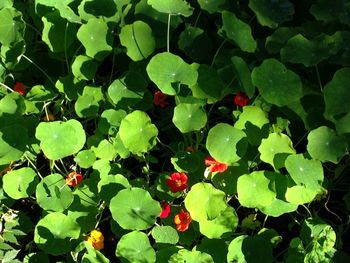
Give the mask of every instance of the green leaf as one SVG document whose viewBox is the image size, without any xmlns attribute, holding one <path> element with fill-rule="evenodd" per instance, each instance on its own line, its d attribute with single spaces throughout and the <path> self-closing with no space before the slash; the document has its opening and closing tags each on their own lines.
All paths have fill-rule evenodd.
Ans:
<svg viewBox="0 0 350 263">
<path fill-rule="evenodd" d="M 228 236 L 233 232 L 234 232 L 238 224 L 238 217 L 235 211 L 231 206 L 227 206 L 226 209 L 221 212 L 215 219 L 211 220 L 203 220 L 199 221 L 199 228 L 201 233 L 207 237 L 212 239 L 214 238 L 218 239 L 223 237 Z"/>
<path fill-rule="evenodd" d="M 86 138 L 84 129 L 79 121 L 72 119 L 65 122 L 59 121 L 49 122 L 45 122 L 41 123 L 37 126 L 35 136 L 40 142 L 40 146 L 47 158 L 54 160 L 60 159 L 68 156 L 78 152 L 81 150 L 85 143 Z"/>
<path fill-rule="evenodd" d="M 90 18 L 87 23 L 82 25 L 79 29 L 77 33 L 77 37 L 86 49 L 86 54 L 89 56 L 98 60 L 102 60 L 111 50 L 112 52 L 112 47 L 108 44 L 110 36 L 108 28 L 107 23 L 102 20 L 104 19 L 98 18 Z"/>
<path fill-rule="evenodd" d="M 19 199 L 29 197 L 35 190 L 35 188 L 39 181 L 36 172 L 32 168 L 28 167 L 24 167 L 17 170 L 10 171 L 6 173 L 3 177 L 3 188 L 7 195 L 14 199 Z"/>
<path fill-rule="evenodd" d="M 350 112 L 343 117 L 341 119 L 337 120 L 335 124 L 336 128 L 336 132 L 339 134 L 341 134 L 350 133 Z"/>
<path fill-rule="evenodd" d="M 73 221 L 67 216 L 59 212 L 54 212 L 56 213 L 51 213 L 42 218 L 37 224 L 35 228 L 34 235 L 34 241 L 38 247 L 47 253 L 55 256 L 60 255 L 67 253 L 71 250 L 71 239 L 78 239 L 80 234 L 80 228 L 78 224 Z"/>
<path fill-rule="evenodd" d="M 127 262 L 144 263 L 154 263 L 156 260 L 156 254 L 150 243 L 149 239 L 145 233 L 136 231 L 134 231 L 129 233 L 122 236 L 117 245 L 116 252 L 116 256 L 122 259 Z"/>
<path fill-rule="evenodd" d="M 43 252 L 39 252 L 37 253 L 30 253 L 25 256 L 23 260 L 23 263 L 50 263 L 48 254 L 46 254 Z"/>
<path fill-rule="evenodd" d="M 83 55 L 78 55 L 75 59 L 71 67 L 73 75 L 75 76 L 77 80 L 90 80 L 94 78 L 98 67 L 98 64 L 91 58 L 87 56 Z"/>
<path fill-rule="evenodd" d="M 137 110 L 129 114 L 122 120 L 120 125 L 119 132 L 120 138 L 125 147 L 131 152 L 135 154 L 141 154 L 147 152 L 155 146 L 156 142 L 156 138 L 158 134 L 158 130 L 156 126 L 152 124 L 151 120 L 148 115 L 144 112 Z"/>
<path fill-rule="evenodd" d="M 171 263 L 214 263 L 213 259 L 212 259 L 211 255 L 208 254 L 204 252 L 196 251 L 190 251 L 185 249 L 181 249 L 176 253 L 171 256 L 168 262 Z"/>
<path fill-rule="evenodd" d="M 334 21 L 339 19 L 342 22 L 348 25 L 350 25 L 349 13 L 350 7 L 347 1 L 339 0 L 335 0 L 331 2 L 330 2 L 326 0 L 319 0 L 311 6 L 310 11 L 310 12 L 316 19 L 320 21 L 329 22 Z"/>
<path fill-rule="evenodd" d="M 149 0 L 146 2 L 156 10 L 160 12 L 165 13 L 176 15 L 182 15 L 186 17 L 188 17 L 192 15 L 193 9 L 187 2 L 188 1 L 180 0 L 164 0 L 160 1 L 156 0 Z"/>
<path fill-rule="evenodd" d="M 155 49 L 155 39 L 154 39 L 151 27 L 146 23 L 142 21 L 136 21 L 129 25 L 125 25 L 121 30 L 119 36 L 121 44 L 127 48 L 127 55 L 134 61 L 139 61 L 145 59 L 153 53 Z"/>
<path fill-rule="evenodd" d="M 55 9 L 59 10 L 61 16 L 69 21 L 69 22 L 74 23 L 81 23 L 81 21 L 80 17 L 76 15 L 74 11 L 70 8 L 70 4 L 74 1 L 72 0 L 63 0 L 59 1 L 55 0 L 35 0 L 35 9 L 36 13 L 40 16 L 46 15 L 46 14 L 51 12 Z"/>
<path fill-rule="evenodd" d="M 246 23 L 237 18 L 235 14 L 232 13 L 227 11 L 223 11 L 222 14 L 223 25 L 220 31 L 225 32 L 228 39 L 232 40 L 241 50 L 252 53 L 256 50 L 257 45 L 251 33 L 251 29 L 249 25 L 249 24 Z"/>
<path fill-rule="evenodd" d="M 180 57 L 167 52 L 163 52 L 156 55 L 152 57 L 146 68 L 149 77 L 157 86 L 163 93 L 170 95 L 176 95 L 178 91 L 173 88 L 172 84 L 178 83 L 190 86 L 193 86 L 197 81 L 198 74 L 196 70 L 188 64 Z"/>
<path fill-rule="evenodd" d="M 246 151 L 247 147 L 246 137 L 244 132 L 228 124 L 224 123 L 219 123 L 210 129 L 208 135 L 206 142 L 206 148 L 208 149 L 209 153 L 215 160 L 228 164 L 233 164 L 240 160 L 244 155 Z"/>
<path fill-rule="evenodd" d="M 110 201 L 120 190 L 131 187 L 128 180 L 123 175 L 119 174 L 114 175 L 108 174 L 110 175 L 104 176 L 102 178 L 98 183 L 97 188 L 98 186 L 99 196 L 100 196 L 102 200 L 107 201 L 105 202 L 110 203 Z"/>
<path fill-rule="evenodd" d="M 278 217 L 284 214 L 290 213 L 296 211 L 298 207 L 298 204 L 292 203 L 290 203 L 286 201 L 278 199 L 275 199 L 272 203 L 267 206 L 263 207 L 260 208 L 260 211 L 264 213 L 266 215 L 274 217 Z"/>
<path fill-rule="evenodd" d="M 122 120 L 128 114 L 123 110 L 119 110 L 110 109 L 103 111 L 103 112 L 99 121 L 97 129 L 102 133 L 111 135 L 115 134 L 118 129 L 120 125 Z"/>
<path fill-rule="evenodd" d="M 147 191 L 143 189 L 139 188 L 131 188 L 119 191 L 117 195 L 111 199 L 110 204 L 110 208 L 113 218 L 122 228 L 132 230 L 143 230 L 149 228 L 156 222 L 156 218 L 161 214 L 161 208 L 159 202 L 155 201 Z"/>
<path fill-rule="evenodd" d="M 272 0 L 249 0 L 249 6 L 253 11 L 256 15 L 258 20 L 261 25 L 270 27 L 271 28 L 277 28 L 279 24 L 283 23 L 283 22 L 291 20 L 294 13 L 294 6 L 290 1 L 286 0 L 280 0 L 276 1 Z"/>
<path fill-rule="evenodd" d="M 179 236 L 177 232 L 173 227 L 169 226 L 156 226 L 152 229 L 151 233 L 153 238 L 155 239 L 156 243 L 171 244 L 177 244 L 179 240 Z"/>
<path fill-rule="evenodd" d="M 306 186 L 301 185 L 297 185 L 295 186 L 289 187 L 286 192 L 285 197 L 287 201 L 293 204 L 298 204 L 296 205 L 302 204 L 309 203 L 315 198 L 318 193 L 319 192 L 312 189 L 307 188 Z"/>
<path fill-rule="evenodd" d="M 202 221 L 212 220 L 218 217 L 226 208 L 225 193 L 220 190 L 218 190 L 209 183 L 198 183 L 193 185 L 187 195 L 184 202 L 186 208 L 189 212 L 193 220 L 201 222 Z M 198 206 L 199 202 L 202 205 Z"/>
<path fill-rule="evenodd" d="M 332 120 L 337 119 L 343 114 L 350 113 L 350 104 L 348 103 L 348 99 L 350 96 L 350 89 L 348 88 L 350 84 L 350 68 L 341 68 L 334 74 L 333 79 L 324 86 L 324 90 L 325 110 L 325 118 Z"/>
<path fill-rule="evenodd" d="M 96 159 L 96 155 L 95 155 L 94 151 L 90 150 L 85 150 L 81 151 L 75 156 L 74 161 L 82 168 L 88 168 L 92 166 Z"/>
<path fill-rule="evenodd" d="M 231 60 L 234 68 L 237 74 L 238 79 L 240 84 L 240 90 L 245 92 L 250 99 L 254 94 L 255 92 L 255 87 L 254 87 L 252 82 L 250 69 L 248 67 L 247 63 L 241 58 L 237 56 L 235 56 L 231 58 Z"/>
<path fill-rule="evenodd" d="M 286 158 L 285 165 L 287 170 L 292 178 L 296 184 L 305 186 L 311 190 L 315 190 L 316 191 L 322 189 L 322 184 L 324 177 L 323 172 L 323 168 L 321 162 L 314 160 L 305 159 L 301 153 L 296 155 L 291 155 Z"/>
<path fill-rule="evenodd" d="M 289 27 L 278 27 L 272 34 L 267 37 L 265 42 L 265 46 L 268 52 L 272 54 L 276 54 L 280 52 L 280 51 L 286 44 L 288 40 L 298 33 L 298 29 Z"/>
<path fill-rule="evenodd" d="M 36 85 L 32 87 L 31 88 L 26 95 L 26 99 L 30 101 L 40 102 L 44 102 L 47 100 L 49 100 L 55 98 L 56 95 L 51 91 L 46 88 L 42 85 Z"/>
<path fill-rule="evenodd" d="M 254 68 L 252 72 L 252 78 L 253 84 L 257 87 L 263 98 L 268 102 L 274 104 L 278 106 L 285 106 L 292 103 L 294 101 L 298 101 L 303 96 L 302 83 L 299 76 L 293 72 L 289 70 L 281 63 L 275 59 L 265 59 L 262 64 L 258 67 Z"/>
<path fill-rule="evenodd" d="M 224 239 L 209 239 L 204 237 L 201 241 L 199 245 L 196 246 L 197 250 L 200 251 L 204 252 L 212 256 L 214 262 L 226 262 L 226 256 L 228 251 L 227 247 L 228 247 Z"/>
<path fill-rule="evenodd" d="M 181 132 L 182 133 L 187 133 L 193 131 L 198 131 L 203 128 L 204 128 L 207 122 L 207 118 L 206 113 L 203 108 L 201 104 L 200 104 L 179 103 L 174 109 L 174 113 L 173 118 L 172 120 L 175 125 Z"/>
<path fill-rule="evenodd" d="M 1 22 L 0 27 L 0 43 L 5 46 L 9 46 L 10 45 L 14 42 L 16 42 L 20 41 L 23 37 L 24 33 L 25 25 L 24 21 L 22 19 L 22 14 L 18 11 L 15 9 L 11 7 L 7 8 L 4 8 L 0 10 L 0 18 Z"/>
<path fill-rule="evenodd" d="M 117 10 L 130 2 L 130 0 L 107 0 L 103 1 L 87 0 L 81 0 L 78 7 L 78 11 L 79 15 L 83 20 L 88 21 L 94 18 L 99 17 L 103 18 L 103 21 L 110 23 L 119 23 L 121 13 Z"/>
<path fill-rule="evenodd" d="M 204 10 L 210 13 L 211 14 L 218 12 L 220 12 L 224 9 L 223 8 L 227 2 L 226 0 L 198 0 L 198 2 L 202 10 Z"/>
<path fill-rule="evenodd" d="M 95 153 L 97 158 L 104 159 L 111 161 L 116 157 L 117 153 L 112 143 L 105 139 L 104 139 L 100 141 L 97 147 L 92 147 L 92 149 Z"/>
<path fill-rule="evenodd" d="M 36 197 L 38 205 L 47 211 L 51 211 L 60 212 L 66 209 L 72 204 L 73 200 L 73 196 L 72 192 L 68 186 L 67 186 L 65 181 L 61 174 L 51 174 L 42 179 L 40 183 L 37 185 L 36 192 Z"/>
<path fill-rule="evenodd" d="M 297 153 L 293 147 L 292 142 L 288 136 L 284 134 L 276 133 L 271 133 L 267 138 L 262 140 L 261 144 L 258 149 L 261 155 L 260 158 L 263 161 L 272 165 L 275 169 L 279 169 L 285 166 L 284 162 L 288 155 Z"/>
<path fill-rule="evenodd" d="M 54 11 L 56 12 L 47 13 L 42 19 L 44 26 L 42 36 L 42 40 L 47 44 L 51 51 L 56 53 L 61 52 L 67 51 L 76 38 L 76 28 L 70 23 L 66 20 L 61 17 L 58 11 Z"/>
<path fill-rule="evenodd" d="M 329 162 L 338 163 L 342 157 L 346 154 L 347 146 L 346 138 L 342 135 L 337 135 L 334 130 L 325 126 L 322 126 L 318 128 L 313 130 L 309 133 L 308 138 L 307 150 L 311 157 L 322 162 L 331 161 Z"/>
</svg>

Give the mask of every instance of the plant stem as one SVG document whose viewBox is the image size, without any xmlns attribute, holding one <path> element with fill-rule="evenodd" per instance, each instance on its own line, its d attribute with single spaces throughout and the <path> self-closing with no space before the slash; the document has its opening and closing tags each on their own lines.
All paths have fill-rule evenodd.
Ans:
<svg viewBox="0 0 350 263">
<path fill-rule="evenodd" d="M 315 65 L 317 78 L 321 91 L 323 91 L 323 87 L 321 81 L 319 72 L 318 67 L 319 66 Z"/>
<path fill-rule="evenodd" d="M 42 181 L 43 177 L 35 165 L 30 159 L 27 155 L 24 155 L 25 158 L 32 167 L 33 167 Z"/>
<path fill-rule="evenodd" d="M 29 58 L 23 54 L 20 56 L 23 57 L 31 63 L 42 72 L 53 85 L 54 87 L 55 85 L 55 84 L 49 75 L 39 66 L 33 61 Z"/>
<path fill-rule="evenodd" d="M 0 86 L 2 86 L 11 92 L 16 92 L 14 90 L 9 87 L 5 84 L 1 82 L 0 81 Z"/>
<path fill-rule="evenodd" d="M 170 30 L 171 18 L 171 14 L 168 14 L 168 18 L 167 31 L 167 52 L 170 52 Z"/>
<path fill-rule="evenodd" d="M 213 59 L 211 63 L 211 68 L 213 66 L 217 56 L 218 56 L 219 53 L 221 49 L 224 45 L 226 43 L 227 39 L 225 39 L 221 44 L 214 55 Z"/>
</svg>

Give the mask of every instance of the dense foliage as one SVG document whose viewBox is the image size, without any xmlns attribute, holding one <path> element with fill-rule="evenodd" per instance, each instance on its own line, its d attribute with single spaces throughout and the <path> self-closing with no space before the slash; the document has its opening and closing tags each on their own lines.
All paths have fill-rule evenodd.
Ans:
<svg viewBox="0 0 350 263">
<path fill-rule="evenodd" d="M 349 156 L 350 134 L 350 1 L 343 0 L 71 0 L 0 0 L 0 258 L 2 263 L 13 262 L 174 262 L 199 263 L 220 262 L 334 262 L 349 262 L 350 160 Z"/>
</svg>

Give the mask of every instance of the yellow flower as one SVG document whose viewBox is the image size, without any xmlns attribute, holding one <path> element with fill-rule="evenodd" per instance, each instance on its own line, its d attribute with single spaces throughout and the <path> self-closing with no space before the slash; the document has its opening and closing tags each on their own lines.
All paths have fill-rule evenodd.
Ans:
<svg viewBox="0 0 350 263">
<path fill-rule="evenodd" d="M 87 240 L 95 249 L 100 250 L 104 248 L 104 238 L 103 233 L 97 230 L 92 230 L 90 234 L 87 239 Z"/>
</svg>

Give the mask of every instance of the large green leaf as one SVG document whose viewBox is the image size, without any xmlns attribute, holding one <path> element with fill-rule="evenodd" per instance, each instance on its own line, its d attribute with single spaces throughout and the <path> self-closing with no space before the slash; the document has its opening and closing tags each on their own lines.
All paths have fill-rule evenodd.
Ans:
<svg viewBox="0 0 350 263">
<path fill-rule="evenodd" d="M 212 259 L 211 255 L 208 254 L 204 252 L 196 251 L 190 251 L 185 249 L 181 249 L 176 253 L 171 256 L 168 262 L 171 263 L 214 263 L 213 259 Z"/>
<path fill-rule="evenodd" d="M 127 48 L 127 54 L 133 61 L 137 61 L 145 59 L 152 54 L 155 48 L 155 40 L 153 36 L 151 27 L 146 23 L 142 21 L 136 21 L 129 25 L 125 25 L 121 30 L 119 36 L 121 44 Z"/>
<path fill-rule="evenodd" d="M 185 205 L 186 209 L 190 212 L 192 219 L 200 222 L 203 221 L 212 220 L 218 217 L 226 208 L 225 193 L 217 189 L 208 183 L 197 183 L 191 187 L 191 189 L 188 193 L 185 199 Z M 198 206 L 199 202 L 202 205 Z"/>
<path fill-rule="evenodd" d="M 78 152 L 81 150 L 85 143 L 86 135 L 81 123 L 76 120 L 72 119 L 65 122 L 60 121 L 48 122 L 43 122 L 38 125 L 36 129 L 35 137 L 40 141 L 40 146 L 47 158 L 54 160 L 60 159 L 68 156 Z"/>
<path fill-rule="evenodd" d="M 54 212 L 56 213 L 51 213 L 42 218 L 37 224 L 34 231 L 34 241 L 40 249 L 44 251 L 49 254 L 56 255 L 61 255 L 67 253 L 71 250 L 71 239 L 78 239 L 80 234 L 80 228 L 78 224 L 73 221 L 67 216 L 59 212 Z"/>
<path fill-rule="evenodd" d="M 234 164 L 243 157 L 246 151 L 247 147 L 247 142 L 245 139 L 246 136 L 244 132 L 228 124 L 224 123 L 219 123 L 210 129 L 208 135 L 206 142 L 206 146 L 210 154 L 215 160 L 229 164 Z"/>
<path fill-rule="evenodd" d="M 177 128 L 182 132 L 180 133 L 187 133 L 193 131 L 198 131 L 203 128 L 204 128 L 207 122 L 207 118 L 206 113 L 203 108 L 201 104 L 179 103 L 174 109 L 173 122 Z"/>
<path fill-rule="evenodd" d="M 193 9 L 186 0 L 164 0 L 160 1 L 156 0 L 149 0 L 146 2 L 156 10 L 160 12 L 165 13 L 176 15 L 182 15 L 186 17 L 188 17 L 192 15 Z"/>
<path fill-rule="evenodd" d="M 113 48 L 109 45 L 110 39 L 110 33 L 106 22 L 99 18 L 90 18 L 87 23 L 82 25 L 79 29 L 77 33 L 77 37 L 85 48 L 87 55 L 94 58 L 98 60 L 102 60 Z"/>
<path fill-rule="evenodd" d="M 235 42 L 240 49 L 247 52 L 254 52 L 256 49 L 257 45 L 251 33 L 251 29 L 249 25 L 249 24 L 246 23 L 237 18 L 235 14 L 232 13 L 227 11 L 223 11 L 222 14 L 223 25 L 221 29 L 219 30 L 226 33 L 227 38 Z"/>
<path fill-rule="evenodd" d="M 197 80 L 198 74 L 196 70 L 185 62 L 184 62 L 182 58 L 167 52 L 163 52 L 153 56 L 148 64 L 146 69 L 149 77 L 157 86 L 163 93 L 171 95 L 175 95 L 179 92 L 171 85 L 178 83 L 187 85 L 191 86 L 195 84 Z"/>
<path fill-rule="evenodd" d="M 24 21 L 22 19 L 22 14 L 14 8 L 10 7 L 6 8 L 4 8 L 0 10 L 0 22 L 1 20 L 0 29 L 0 43 L 5 46 L 8 46 L 14 42 L 20 41 L 23 37 L 24 33 L 25 25 Z"/>
<path fill-rule="evenodd" d="M 122 142 L 127 149 L 131 152 L 135 154 L 140 154 L 144 153 L 148 151 L 154 147 L 156 143 L 156 138 L 158 134 L 158 130 L 156 126 L 152 124 L 151 120 L 148 115 L 144 112 L 137 110 L 127 115 L 121 122 L 119 130 L 119 135 Z"/>
<path fill-rule="evenodd" d="M 262 64 L 258 67 L 254 68 L 252 74 L 252 78 L 253 84 L 257 87 L 260 92 L 262 97 L 268 102 L 274 104 L 278 106 L 285 106 L 291 103 L 300 99 L 303 95 L 302 87 L 302 83 L 299 76 L 293 72 L 289 70 L 281 63 L 275 59 L 265 59 Z"/>
<path fill-rule="evenodd" d="M 279 1 L 271 0 L 249 0 L 249 7 L 253 10 L 256 15 L 258 20 L 261 25 L 270 27 L 271 28 L 276 28 L 281 22 L 289 21 L 294 13 L 294 6 L 290 1 L 286 0 L 277 0 Z"/>
<path fill-rule="evenodd" d="M 7 195 L 14 199 L 17 199 L 29 197 L 35 190 L 35 188 L 39 181 L 36 172 L 32 168 L 28 167 L 24 167 L 19 169 L 8 172 L 3 176 L 3 188 Z"/>
<path fill-rule="evenodd" d="M 169 244 L 174 244 L 175 246 L 179 240 L 179 236 L 177 232 L 173 227 L 169 226 L 155 226 L 152 230 L 152 232 L 151 233 L 153 238 L 155 239 L 156 243 Z"/>
<path fill-rule="evenodd" d="M 110 204 L 110 209 L 113 218 L 122 228 L 132 230 L 143 230 L 149 228 L 156 222 L 156 218 L 161 214 L 161 208 L 159 202 L 155 201 L 147 191 L 143 189 L 139 188 L 130 188 L 119 191 L 117 195 L 111 199 Z"/>
<path fill-rule="evenodd" d="M 317 2 L 312 5 L 310 9 L 310 13 L 318 20 L 326 22 L 330 22 L 338 19 L 342 22 L 348 25 L 350 25 L 350 20 L 349 16 L 350 6 L 348 2 L 343 0 L 334 0 L 330 2 L 326 0 L 318 0 Z"/>
<path fill-rule="evenodd" d="M 198 0 L 198 2 L 201 8 L 202 9 L 212 14 L 213 13 L 222 11 L 224 6 L 228 3 L 227 2 L 226 0 Z"/>
<path fill-rule="evenodd" d="M 246 93 L 248 97 L 252 97 L 254 95 L 255 89 L 252 82 L 250 69 L 249 69 L 247 64 L 241 57 L 235 56 L 231 58 L 232 63 L 234 68 L 237 73 L 237 75 L 240 85 L 240 90 L 245 92 Z"/>
</svg>

